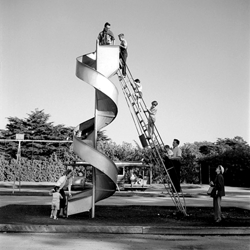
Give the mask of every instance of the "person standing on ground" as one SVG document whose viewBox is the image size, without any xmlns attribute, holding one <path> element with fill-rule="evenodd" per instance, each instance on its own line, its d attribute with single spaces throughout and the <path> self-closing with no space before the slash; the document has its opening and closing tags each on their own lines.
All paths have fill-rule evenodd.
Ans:
<svg viewBox="0 0 250 250">
<path fill-rule="evenodd" d="M 222 196 L 225 196 L 225 190 L 223 172 L 224 174 L 224 169 L 222 165 L 220 165 L 216 168 L 216 172 L 217 174 L 215 178 L 214 182 L 210 181 L 210 186 L 214 187 L 215 189 L 215 193 L 213 197 L 214 217 L 216 223 L 217 223 L 221 222 L 222 218 L 221 209 L 221 204 Z"/>
<path fill-rule="evenodd" d="M 59 187 L 57 186 L 55 186 L 54 189 L 53 189 L 49 192 L 52 197 L 51 211 L 51 215 L 50 218 L 57 219 L 57 214 L 60 208 L 60 199 L 63 199 L 62 195 L 59 192 Z"/>
<path fill-rule="evenodd" d="M 65 210 L 64 212 L 66 205 L 66 196 L 63 188 L 67 186 L 68 186 L 69 195 L 71 198 L 71 188 L 73 177 L 73 171 L 71 169 L 67 169 L 63 174 L 58 180 L 56 184 L 59 188 L 59 191 L 62 197 L 62 199 L 60 199 L 60 210 L 59 217 L 61 217 L 65 218 L 66 217 Z"/>
<path fill-rule="evenodd" d="M 158 104 L 158 102 L 157 101 L 153 101 L 151 104 L 151 108 L 148 110 L 149 114 L 148 121 L 148 134 L 149 134 L 148 138 L 151 139 L 153 137 L 154 131 L 154 126 L 156 119 L 156 115 L 157 111 L 156 107 Z"/>
<path fill-rule="evenodd" d="M 125 41 L 125 37 L 124 34 L 119 34 L 118 36 L 121 43 L 120 44 L 120 62 L 122 63 L 120 63 L 122 71 L 123 78 L 124 77 L 126 77 L 126 62 L 128 55 L 127 49 L 128 45 L 126 39 Z"/>
<path fill-rule="evenodd" d="M 104 26 L 104 27 L 103 31 L 99 33 L 98 38 L 97 38 L 99 42 L 99 45 L 114 45 L 115 43 L 115 38 L 113 33 L 110 29 L 110 23 L 106 22 Z"/>
<path fill-rule="evenodd" d="M 165 154 L 165 157 L 164 162 L 167 169 L 173 185 L 172 187 L 172 191 L 175 192 L 179 193 L 181 191 L 180 182 L 180 169 L 181 165 L 182 153 L 181 149 L 179 147 L 180 142 L 178 139 L 174 139 L 173 142 L 173 148 L 172 153 L 171 155 Z"/>
</svg>

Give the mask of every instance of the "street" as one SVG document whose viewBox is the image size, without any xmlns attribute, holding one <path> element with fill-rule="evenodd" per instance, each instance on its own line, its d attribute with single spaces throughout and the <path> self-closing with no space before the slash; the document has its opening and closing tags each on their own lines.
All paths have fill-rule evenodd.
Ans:
<svg viewBox="0 0 250 250">
<path fill-rule="evenodd" d="M 54 234 L 50 233 L 38 234 L 17 234 L 10 233 L 6 234 L 0 234 L 0 248 L 3 250 L 40 250 L 47 249 L 54 250 L 58 249 L 62 250 L 67 249 L 73 250 L 77 249 L 104 250 L 153 250 L 151 249 L 158 250 L 212 250 L 250 250 L 250 243 L 249 236 L 232 236 L 228 237 L 222 236 L 207 236 L 203 237 L 197 236 L 170 236 L 156 235 L 112 234 L 68 234 L 58 233 Z"/>
</svg>

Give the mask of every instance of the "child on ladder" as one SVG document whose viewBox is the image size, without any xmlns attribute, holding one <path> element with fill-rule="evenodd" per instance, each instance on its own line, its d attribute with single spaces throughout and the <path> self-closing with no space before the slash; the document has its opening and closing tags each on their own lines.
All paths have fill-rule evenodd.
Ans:
<svg viewBox="0 0 250 250">
<path fill-rule="evenodd" d="M 150 104 L 152 105 L 150 109 L 148 110 L 149 114 L 148 121 L 148 139 L 152 139 L 154 132 L 154 126 L 156 119 L 156 115 L 157 111 L 156 107 L 158 104 L 158 102 L 156 101 L 154 101 Z"/>
<path fill-rule="evenodd" d="M 137 102 L 138 107 L 138 111 L 141 112 L 140 108 L 140 104 L 142 99 L 142 86 L 139 79 L 135 79 L 134 81 L 135 85 L 133 86 L 135 93 L 135 98 Z"/>
</svg>

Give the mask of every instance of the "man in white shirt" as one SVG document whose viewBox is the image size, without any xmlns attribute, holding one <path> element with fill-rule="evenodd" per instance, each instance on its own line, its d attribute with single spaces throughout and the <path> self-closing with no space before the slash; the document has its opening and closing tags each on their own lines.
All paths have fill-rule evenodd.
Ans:
<svg viewBox="0 0 250 250">
<path fill-rule="evenodd" d="M 179 149 L 179 145 L 180 141 L 178 139 L 174 139 L 173 142 L 173 155 L 171 157 L 172 160 L 180 161 L 182 157 L 182 152 L 180 148 Z"/>
<path fill-rule="evenodd" d="M 179 192 L 181 191 L 180 184 L 180 169 L 181 165 L 182 153 L 181 149 L 179 147 L 180 142 L 178 139 L 174 139 L 173 142 L 173 154 L 172 156 L 168 156 L 168 159 L 165 159 L 165 164 L 168 169 L 169 167 L 169 171 L 168 172 L 172 181 L 174 187 L 172 187 L 172 191 L 175 192 Z"/>
</svg>

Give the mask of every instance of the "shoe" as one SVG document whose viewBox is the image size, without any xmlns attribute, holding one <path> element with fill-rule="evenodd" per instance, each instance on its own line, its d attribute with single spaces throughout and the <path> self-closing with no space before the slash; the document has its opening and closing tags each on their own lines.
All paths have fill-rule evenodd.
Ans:
<svg viewBox="0 0 250 250">
<path fill-rule="evenodd" d="M 52 214 L 50 217 L 51 218 L 53 218 Z"/>
<path fill-rule="evenodd" d="M 214 222 L 216 223 L 220 223 L 221 221 L 221 219 L 218 219 Z"/>
<path fill-rule="evenodd" d="M 55 220 L 58 220 L 58 218 L 56 217 L 52 218 Z"/>
</svg>

